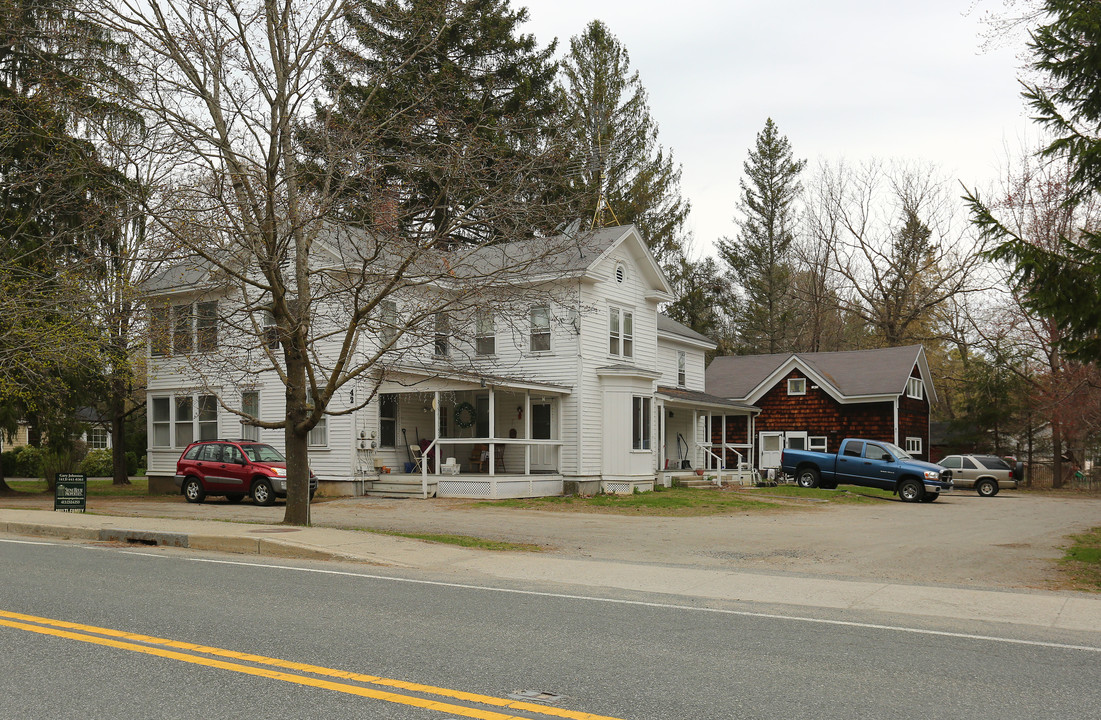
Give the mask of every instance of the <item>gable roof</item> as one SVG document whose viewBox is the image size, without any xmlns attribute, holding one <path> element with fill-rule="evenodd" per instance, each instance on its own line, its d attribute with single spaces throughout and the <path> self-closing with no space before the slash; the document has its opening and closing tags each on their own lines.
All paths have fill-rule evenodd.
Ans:
<svg viewBox="0 0 1101 720">
<path fill-rule="evenodd" d="M 715 358 L 706 370 L 706 387 L 709 394 L 753 403 L 794 369 L 800 370 L 840 401 L 853 399 L 896 396 L 904 393 L 912 370 L 916 364 L 925 384 L 930 402 L 936 399 L 922 345 L 868 350 L 819 353 L 791 353 L 745 356 L 728 356 Z"/>
</svg>

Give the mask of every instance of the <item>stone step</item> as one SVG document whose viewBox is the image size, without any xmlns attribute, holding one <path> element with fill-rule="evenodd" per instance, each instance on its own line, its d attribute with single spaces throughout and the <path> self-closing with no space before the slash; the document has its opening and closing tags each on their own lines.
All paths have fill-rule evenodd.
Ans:
<svg viewBox="0 0 1101 720">
<path fill-rule="evenodd" d="M 377 481 L 369 483 L 370 487 L 366 489 L 365 494 L 369 496 L 395 498 L 422 497 L 422 486 L 420 480 L 416 481 Z M 428 497 L 436 496 L 437 484 L 434 480 L 427 483 Z"/>
</svg>

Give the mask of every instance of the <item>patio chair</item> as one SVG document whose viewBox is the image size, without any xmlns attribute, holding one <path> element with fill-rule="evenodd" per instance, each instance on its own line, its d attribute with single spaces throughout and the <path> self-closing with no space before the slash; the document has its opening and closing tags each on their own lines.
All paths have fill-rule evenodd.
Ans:
<svg viewBox="0 0 1101 720">
<path fill-rule="evenodd" d="M 486 472 L 488 467 L 488 447 L 484 444 L 474 444 L 469 461 L 472 470 L 478 472 Z"/>
<path fill-rule="evenodd" d="M 422 471 L 422 452 L 420 446 L 409 445 L 408 448 L 413 460 L 413 472 L 418 473 Z"/>
</svg>

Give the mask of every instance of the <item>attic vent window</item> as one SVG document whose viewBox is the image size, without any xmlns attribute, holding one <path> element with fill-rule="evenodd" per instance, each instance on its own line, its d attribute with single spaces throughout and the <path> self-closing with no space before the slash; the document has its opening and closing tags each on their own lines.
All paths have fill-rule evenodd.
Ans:
<svg viewBox="0 0 1101 720">
<path fill-rule="evenodd" d="M 907 395 L 908 397 L 920 400 L 924 398 L 923 387 L 923 383 L 921 378 L 913 377 L 909 377 L 907 385 Z"/>
<path fill-rule="evenodd" d="M 790 378 L 788 381 L 788 395 L 806 395 L 806 378 Z"/>
<path fill-rule="evenodd" d="M 621 263 L 616 265 L 615 272 L 615 279 L 617 283 L 623 283 L 626 277 L 626 273 L 627 273 L 625 265 Z"/>
</svg>

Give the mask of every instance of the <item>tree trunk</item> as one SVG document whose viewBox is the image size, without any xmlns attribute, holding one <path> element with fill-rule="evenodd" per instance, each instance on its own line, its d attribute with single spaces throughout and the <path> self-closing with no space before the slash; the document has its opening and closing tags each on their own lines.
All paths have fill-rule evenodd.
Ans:
<svg viewBox="0 0 1101 720">
<path fill-rule="evenodd" d="M 118 382 L 112 382 L 110 404 L 112 452 L 113 480 L 112 484 L 116 486 L 131 484 L 129 479 L 124 438 L 124 423 L 125 411 L 123 391 L 118 387 Z"/>
<path fill-rule="evenodd" d="M 287 371 L 285 440 L 287 475 L 287 493 L 285 514 L 283 524 L 305 526 L 310 524 L 309 500 L 308 429 L 304 429 L 304 423 L 310 413 L 307 407 L 306 388 L 306 353 L 285 343 L 285 356 Z"/>
</svg>

